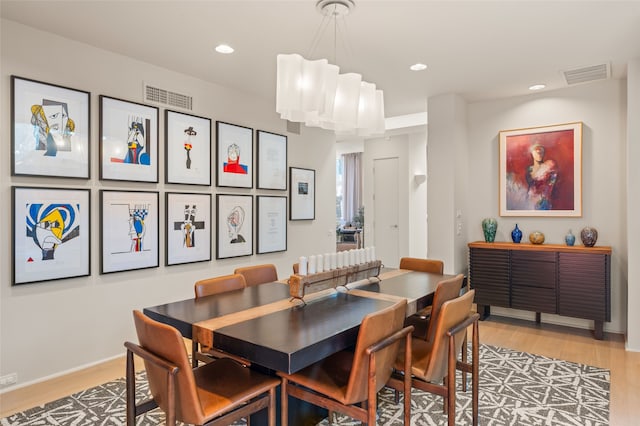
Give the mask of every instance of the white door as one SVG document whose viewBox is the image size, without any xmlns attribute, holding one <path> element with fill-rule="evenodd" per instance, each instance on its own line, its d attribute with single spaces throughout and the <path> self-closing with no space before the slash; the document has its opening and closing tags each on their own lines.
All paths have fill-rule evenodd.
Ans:
<svg viewBox="0 0 640 426">
<path fill-rule="evenodd" d="M 373 229 L 376 252 L 376 256 L 382 261 L 383 265 L 390 267 L 399 267 L 399 210 L 398 157 L 394 158 L 374 159 L 374 185 L 373 189 L 374 203 L 374 216 Z"/>
</svg>

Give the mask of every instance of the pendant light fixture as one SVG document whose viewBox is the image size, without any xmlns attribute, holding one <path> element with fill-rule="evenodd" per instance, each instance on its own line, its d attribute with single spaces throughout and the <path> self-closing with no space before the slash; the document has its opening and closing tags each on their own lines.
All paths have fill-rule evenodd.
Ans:
<svg viewBox="0 0 640 426">
<path fill-rule="evenodd" d="M 384 107 L 383 90 L 376 89 L 376 85 L 362 80 L 362 75 L 355 73 L 340 74 L 338 65 L 330 64 L 327 59 L 309 60 L 298 54 L 278 54 L 277 59 L 277 79 L 276 110 L 282 118 L 290 121 L 303 123 L 307 126 L 333 130 L 338 135 L 374 136 L 383 134 L 385 130 L 384 123 Z M 337 35 L 337 20 L 342 19 L 354 9 L 356 3 L 352 0 L 319 0 L 316 4 L 316 8 L 327 19 L 332 19 L 334 26 L 334 56 L 336 51 Z"/>
</svg>

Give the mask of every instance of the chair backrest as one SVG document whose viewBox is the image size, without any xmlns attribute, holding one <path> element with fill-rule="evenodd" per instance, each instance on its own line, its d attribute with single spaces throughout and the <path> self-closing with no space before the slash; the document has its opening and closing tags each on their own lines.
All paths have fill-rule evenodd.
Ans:
<svg viewBox="0 0 640 426">
<path fill-rule="evenodd" d="M 430 356 L 422 358 L 414 367 L 413 372 L 417 371 L 424 372 L 422 379 L 434 383 L 440 383 L 447 374 L 449 347 L 449 338 L 447 334 L 448 331 L 465 320 L 471 313 L 471 309 L 476 290 L 470 290 L 463 295 L 451 300 L 447 301 L 443 304 L 437 317 L 431 319 L 431 321 L 436 321 L 435 332 L 433 341 L 427 343 L 430 348 Z M 466 329 L 462 328 L 454 337 L 454 353 L 459 354 L 464 340 Z"/>
<path fill-rule="evenodd" d="M 434 335 L 436 322 L 434 319 L 437 318 L 443 304 L 447 301 L 457 298 L 460 294 L 461 289 L 464 278 L 464 274 L 459 274 L 452 278 L 440 281 L 437 285 L 434 295 L 432 305 L 429 324 L 426 335 L 426 340 L 431 341 Z"/>
<path fill-rule="evenodd" d="M 184 343 L 183 338 L 176 328 L 153 320 L 136 309 L 133 313 L 136 330 L 140 346 L 157 356 L 173 364 L 179 368 L 175 378 L 175 407 L 176 419 L 186 423 L 195 424 L 202 424 L 205 417 L 197 392 L 195 379 Z M 151 395 L 158 405 L 166 414 L 169 410 L 169 401 L 172 396 L 168 394 L 168 374 L 165 370 L 145 360 L 145 367 Z"/>
<path fill-rule="evenodd" d="M 368 356 L 366 352 L 368 347 L 388 337 L 403 328 L 407 304 L 406 300 L 401 300 L 395 304 L 380 311 L 365 316 L 361 323 L 354 353 L 353 362 L 345 395 L 346 404 L 353 404 L 367 399 L 368 381 Z M 387 383 L 391 375 L 399 347 L 403 339 L 376 352 L 376 393 Z"/>
<path fill-rule="evenodd" d="M 400 259 L 400 263 L 399 268 L 423 272 L 428 272 L 442 274 L 444 269 L 444 264 L 442 260 L 428 259 L 416 258 L 408 257 L 404 257 Z"/>
<path fill-rule="evenodd" d="M 195 296 L 197 298 L 215 294 L 222 293 L 234 290 L 244 289 L 247 286 L 243 275 L 237 274 L 231 274 L 233 275 L 228 275 L 205 279 L 197 281 L 194 286 Z"/>
<path fill-rule="evenodd" d="M 278 280 L 276 267 L 272 263 L 239 268 L 235 269 L 234 274 L 240 274 L 244 276 L 247 286 L 253 286 L 265 283 L 277 281 Z"/>
<path fill-rule="evenodd" d="M 293 272 L 294 274 L 298 274 L 299 272 L 299 263 L 294 263 L 293 266 Z"/>
</svg>

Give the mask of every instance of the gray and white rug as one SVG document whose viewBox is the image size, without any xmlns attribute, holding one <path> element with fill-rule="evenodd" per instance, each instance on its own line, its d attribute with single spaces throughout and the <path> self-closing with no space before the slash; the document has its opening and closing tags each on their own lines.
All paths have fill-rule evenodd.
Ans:
<svg viewBox="0 0 640 426">
<path fill-rule="evenodd" d="M 479 413 L 481 425 L 543 425 L 547 426 L 608 425 L 609 416 L 610 374 L 609 370 L 481 344 L 480 351 L 480 376 Z M 1 426 L 27 426 L 54 425 L 58 426 L 125 425 L 125 379 L 118 379 L 0 420 Z M 415 389 L 412 393 L 412 425 L 445 425 L 447 418 L 442 413 L 442 399 Z M 393 391 L 385 388 L 379 394 L 379 425 L 392 426 L 403 424 L 402 402 L 394 404 Z M 457 391 L 456 425 L 471 424 L 471 400 L 469 392 Z M 138 418 L 137 425 L 142 426 L 164 424 L 164 414 L 158 409 Z M 137 391 L 140 399 L 145 398 L 147 390 L 143 372 L 139 374 Z M 332 423 L 342 426 L 358 425 L 360 423 L 339 414 Z M 326 418 L 320 425 L 324 426 L 329 424 Z"/>
</svg>

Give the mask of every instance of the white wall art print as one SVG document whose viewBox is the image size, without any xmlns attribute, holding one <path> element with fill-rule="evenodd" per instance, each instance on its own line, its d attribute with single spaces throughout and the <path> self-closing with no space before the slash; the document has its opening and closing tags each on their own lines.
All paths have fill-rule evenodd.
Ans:
<svg viewBox="0 0 640 426">
<path fill-rule="evenodd" d="M 217 242 L 216 259 L 253 255 L 253 197 L 250 195 L 235 195 L 217 194 L 216 198 L 217 212 Z"/>
<path fill-rule="evenodd" d="M 166 193 L 166 254 L 166 265 L 172 265 L 211 260 L 212 234 L 211 207 L 211 194 L 179 193 Z"/>
<path fill-rule="evenodd" d="M 216 124 L 216 149 L 217 157 L 216 186 L 223 187 L 253 188 L 253 129 L 245 127 L 218 121 Z"/>
<path fill-rule="evenodd" d="M 257 214 L 258 218 L 257 223 L 257 254 L 285 251 L 287 250 L 287 219 L 286 215 L 287 207 L 287 197 L 281 196 L 257 196 Z"/>
<path fill-rule="evenodd" d="M 210 186 L 212 173 L 211 146 L 211 120 L 207 118 L 169 110 L 165 110 L 165 183 L 172 183 Z"/>
<path fill-rule="evenodd" d="M 157 267 L 159 266 L 159 192 L 147 191 L 128 191 L 100 190 L 100 197 L 101 212 L 100 217 L 101 235 L 101 274 L 114 272 Z"/>
<path fill-rule="evenodd" d="M 258 129 L 257 134 L 257 155 L 258 159 L 257 174 L 257 189 L 287 190 L 287 137 L 285 136 L 264 131 Z"/>
</svg>

